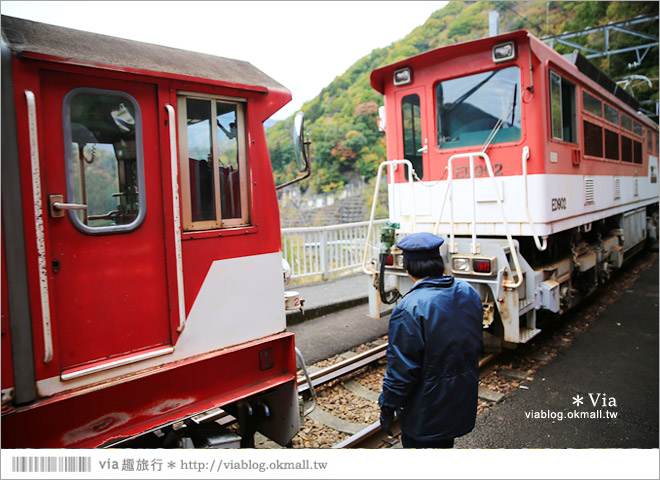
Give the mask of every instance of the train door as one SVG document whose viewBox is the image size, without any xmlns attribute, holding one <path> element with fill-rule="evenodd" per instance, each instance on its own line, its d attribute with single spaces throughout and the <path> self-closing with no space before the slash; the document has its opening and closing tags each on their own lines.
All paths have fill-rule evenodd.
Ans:
<svg viewBox="0 0 660 480">
<path fill-rule="evenodd" d="M 421 87 L 396 92 L 395 96 L 399 114 L 400 122 L 398 145 L 400 154 L 397 158 L 405 158 L 411 162 L 416 176 L 413 176 L 413 181 L 417 182 L 425 179 L 428 173 L 425 167 L 425 159 L 428 159 L 429 145 L 429 140 L 425 115 L 425 90 Z M 415 210 L 417 215 L 430 215 L 430 192 L 428 188 L 420 188 L 418 185 L 415 189 Z M 402 215 L 410 215 L 408 204 L 402 204 Z M 405 170 L 407 181 L 410 174 L 406 165 Z M 406 201 L 407 195 L 402 195 L 401 202 Z"/>
<path fill-rule="evenodd" d="M 131 362 L 171 351 L 171 335 L 164 235 L 163 196 L 159 151 L 156 89 L 153 85 L 54 72 L 43 72 L 41 78 L 42 103 L 39 118 L 45 144 L 42 150 L 44 158 L 43 187 L 49 202 L 47 251 L 51 284 L 51 311 L 63 379 Z"/>
</svg>

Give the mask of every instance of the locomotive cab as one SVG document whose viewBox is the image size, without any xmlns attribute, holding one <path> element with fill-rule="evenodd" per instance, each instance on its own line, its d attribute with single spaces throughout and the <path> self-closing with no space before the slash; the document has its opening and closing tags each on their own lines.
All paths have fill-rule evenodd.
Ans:
<svg viewBox="0 0 660 480">
<path fill-rule="evenodd" d="M 537 311 L 561 312 L 577 304 L 645 243 L 646 235 L 657 228 L 658 194 L 657 185 L 658 125 L 637 112 L 634 100 L 579 53 L 564 57 L 524 30 L 429 51 L 372 71 L 371 86 L 385 96 L 384 112 L 378 118 L 386 134 L 388 161 L 383 164 L 388 176 L 389 223 L 398 225 L 396 239 L 417 231 L 433 232 L 446 238 L 442 250 L 447 272 L 468 281 L 480 292 L 484 306 L 484 331 L 500 348 L 526 342 L 539 333 L 536 322 Z M 412 286 L 398 264 L 399 253 L 394 242 L 386 243 L 391 265 L 368 267 L 369 251 L 365 249 L 365 271 L 376 278 L 370 296 L 371 316 L 378 316 L 385 296 L 390 302 Z"/>
<path fill-rule="evenodd" d="M 296 356 L 293 334 L 287 332 L 278 205 L 263 123 L 292 98 L 288 90 L 249 63 L 105 36 L 2 16 L 3 211 L 2 234 L 2 442 L 4 447 L 91 447 L 115 445 L 148 432 L 169 432 L 180 440 L 169 446 L 201 445 L 204 428 L 196 428 L 201 413 L 220 408 L 240 419 L 241 445 L 250 446 L 256 430 L 285 446 L 299 429 Z M 309 172 L 301 116 L 296 119 L 296 146 L 302 172 Z"/>
</svg>

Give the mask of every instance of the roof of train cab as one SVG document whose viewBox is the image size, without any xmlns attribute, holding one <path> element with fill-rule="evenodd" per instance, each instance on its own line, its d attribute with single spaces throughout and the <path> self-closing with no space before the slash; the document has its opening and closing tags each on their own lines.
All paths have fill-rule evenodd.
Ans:
<svg viewBox="0 0 660 480">
<path fill-rule="evenodd" d="M 157 74 L 161 77 L 201 82 L 255 91 L 274 96 L 268 100 L 272 105 L 273 113 L 291 100 L 291 94 L 289 90 L 248 62 L 103 35 L 16 18 L 2 15 L 2 39 L 18 57 L 57 61 L 72 64 L 109 67 L 117 70 L 145 74 Z"/>
<path fill-rule="evenodd" d="M 413 80 L 415 68 L 421 68 L 447 59 L 463 57 L 469 52 L 478 52 L 509 40 L 523 41 L 527 39 L 529 34 L 525 29 L 491 37 L 486 37 L 476 40 L 441 47 L 421 53 L 405 59 L 374 70 L 371 74 L 370 78 L 371 86 L 380 93 L 384 95 L 386 82 L 392 80 L 394 72 L 399 69 L 405 67 L 411 67 L 413 70 Z"/>
</svg>

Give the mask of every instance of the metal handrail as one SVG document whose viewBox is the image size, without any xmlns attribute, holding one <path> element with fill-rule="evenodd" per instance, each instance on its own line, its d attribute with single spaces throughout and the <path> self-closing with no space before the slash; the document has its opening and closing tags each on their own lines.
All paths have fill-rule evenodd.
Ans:
<svg viewBox="0 0 660 480">
<path fill-rule="evenodd" d="M 178 160 L 176 144 L 176 121 L 174 108 L 168 104 L 165 107 L 168 115 L 170 148 L 170 159 L 173 206 L 173 222 L 175 245 L 175 260 L 177 279 L 178 309 L 179 317 L 179 323 L 178 332 L 182 332 L 186 325 L 185 304 L 183 282 L 182 252 L 181 237 L 178 180 Z"/>
<path fill-rule="evenodd" d="M 363 246 L 365 242 L 370 245 L 377 241 L 372 233 L 366 237 L 368 221 L 349 223 L 317 227 L 298 227 L 281 229 L 282 239 L 282 254 L 291 267 L 292 273 L 291 278 L 299 279 L 319 275 L 325 280 L 332 274 L 342 272 L 359 271 L 362 267 Z M 374 225 L 385 223 L 387 219 L 375 220 Z"/>
<path fill-rule="evenodd" d="M 53 358 L 53 342 L 51 328 L 51 321 L 48 285 L 48 277 L 44 225 L 44 215 L 41 197 L 41 185 L 40 162 L 38 142 L 36 99 L 34 93 L 29 90 L 24 90 L 27 106 L 29 141 L 33 192 L 35 229 L 38 257 L 38 271 L 40 290 L 40 301 L 42 313 L 42 324 L 44 340 L 44 352 L 43 363 L 49 363 Z"/>
<path fill-rule="evenodd" d="M 317 405 L 317 398 L 312 381 L 308 372 L 304 358 L 300 350 L 295 346 L 295 353 L 297 358 L 300 362 L 306 381 L 312 397 L 312 406 L 308 410 L 304 411 L 303 416 L 306 416 L 313 412 Z"/>
<path fill-rule="evenodd" d="M 449 175 L 448 176 L 448 189 L 450 193 L 450 241 L 449 248 L 451 253 L 457 253 L 454 241 L 453 197 L 453 186 L 452 165 L 455 158 L 470 158 L 470 170 L 472 193 L 473 216 L 472 221 L 472 240 L 471 253 L 476 253 L 476 194 L 474 168 L 474 157 L 480 157 L 485 161 L 489 177 L 491 178 L 495 190 L 497 203 L 500 209 L 502 221 L 518 278 L 516 282 L 504 282 L 504 287 L 514 289 L 519 287 L 522 283 L 523 278 L 522 276 L 518 253 L 511 236 L 499 189 L 489 156 L 484 151 L 452 155 L 448 162 Z M 439 224 L 440 214 L 437 223 Z"/>
<path fill-rule="evenodd" d="M 542 251 L 546 250 L 547 246 L 547 236 L 543 236 L 543 243 L 541 244 L 535 230 L 534 221 L 533 223 L 531 212 L 529 208 L 528 189 L 527 161 L 530 156 L 529 147 L 525 146 L 523 149 L 522 158 L 522 168 L 524 184 L 525 205 L 528 221 L 530 225 L 535 243 L 538 250 Z"/>
<path fill-rule="evenodd" d="M 362 266 L 362 269 L 364 273 L 371 275 L 375 273 L 375 269 L 368 270 L 366 266 L 368 251 L 368 239 L 370 238 L 374 219 L 377 202 L 381 176 L 383 167 L 386 166 L 403 164 L 407 165 L 410 173 L 408 180 L 410 188 L 412 211 L 411 219 L 412 223 L 412 232 L 416 232 L 416 212 L 413 179 L 414 171 L 412 164 L 409 160 L 404 159 L 402 160 L 395 160 L 385 161 L 380 164 L 377 172 L 375 190 L 370 217 L 368 230 L 364 250 Z M 390 172 L 392 176 L 392 178 L 394 173 Z"/>
</svg>

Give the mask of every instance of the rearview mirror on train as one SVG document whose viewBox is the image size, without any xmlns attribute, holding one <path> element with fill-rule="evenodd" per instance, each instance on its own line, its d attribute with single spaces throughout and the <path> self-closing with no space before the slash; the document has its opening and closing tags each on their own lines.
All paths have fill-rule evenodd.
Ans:
<svg viewBox="0 0 660 480">
<path fill-rule="evenodd" d="M 305 142 L 304 135 L 304 113 L 301 111 L 294 116 L 293 133 L 293 140 L 295 157 L 298 167 L 298 169 L 301 173 L 307 169 L 308 159 L 309 141 Z"/>
<path fill-rule="evenodd" d="M 311 141 L 309 139 L 309 134 L 306 140 L 305 138 L 304 125 L 304 113 L 301 111 L 295 115 L 293 125 L 293 131 L 292 133 L 295 158 L 299 172 L 303 174 L 292 180 L 276 186 L 277 190 L 298 182 L 309 177 L 311 173 L 310 150 Z"/>
</svg>

